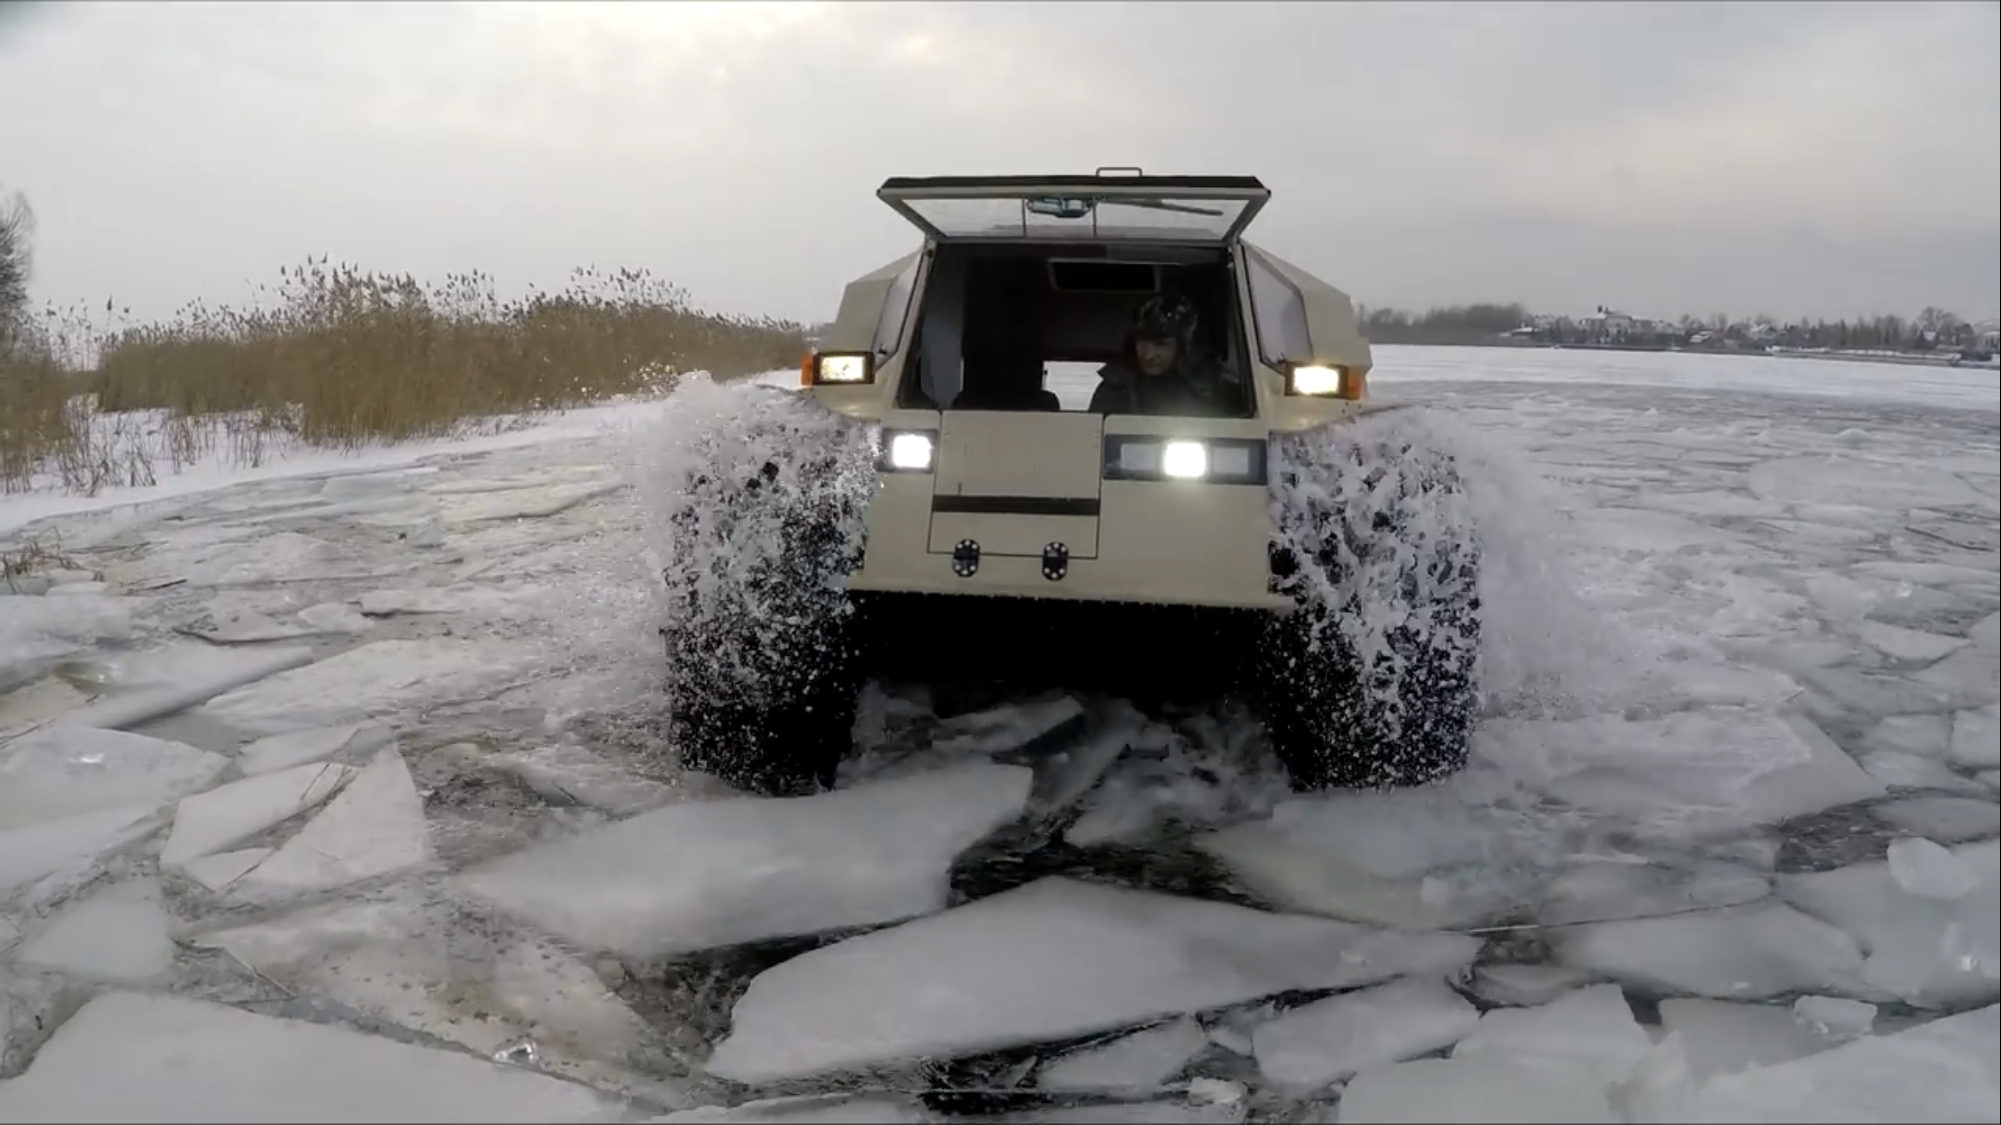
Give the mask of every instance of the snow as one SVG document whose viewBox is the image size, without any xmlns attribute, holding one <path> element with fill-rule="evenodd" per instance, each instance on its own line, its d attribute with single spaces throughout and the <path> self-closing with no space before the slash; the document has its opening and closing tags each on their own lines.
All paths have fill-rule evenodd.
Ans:
<svg viewBox="0 0 2001 1125">
<path fill-rule="evenodd" d="M 1163 709 L 1058 694 L 945 717 L 921 691 L 877 690 L 833 792 L 779 801 L 746 799 L 678 765 L 661 739 L 658 576 L 669 549 L 663 469 L 686 457 L 689 419 L 733 433 L 742 417 L 791 418 L 795 434 L 834 432 L 771 394 L 690 382 L 677 399 L 583 411 L 492 439 L 325 456 L 286 450 L 259 471 L 198 466 L 149 489 L 0 498 L 0 552 L 53 532 L 75 562 L 0 592 L 0 1074 L 0 1119 L 941 1120 L 913 1099 L 925 1085 L 1004 1086 L 1047 1103 L 1000 1120 L 1996 1120 L 1994 1007 L 2001 994 L 2001 437 L 1993 375 L 1756 358 L 1383 347 L 1374 388 L 1442 407 L 1392 425 L 1451 447 L 1470 474 L 1465 507 L 1425 514 L 1439 528 L 1477 519 L 1485 550 L 1485 701 L 1467 773 L 1417 791 L 1293 796 L 1245 715 L 1205 705 Z M 734 455 L 753 466 L 780 451 L 747 429 Z M 742 546 L 772 547 L 750 519 Z"/>
<path fill-rule="evenodd" d="M 970 763 L 812 796 L 782 799 L 747 798 L 677 804 L 515 855 L 463 876 L 466 891 L 589 949 L 612 951 L 637 961 L 767 939 L 899 921 L 945 907 L 948 869 L 954 856 L 1024 811 L 1033 775 L 1026 767 Z"/>
</svg>

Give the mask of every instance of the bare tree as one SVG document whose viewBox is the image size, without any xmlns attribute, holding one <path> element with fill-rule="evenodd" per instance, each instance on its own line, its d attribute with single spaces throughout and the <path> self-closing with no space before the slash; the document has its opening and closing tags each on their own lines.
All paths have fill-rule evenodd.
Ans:
<svg viewBox="0 0 2001 1125">
<path fill-rule="evenodd" d="M 32 254 L 31 239 L 34 227 L 34 214 L 24 196 L 17 193 L 0 204 L 0 339 L 8 338 L 9 331 L 27 311 L 28 285 L 32 270 Z"/>
</svg>

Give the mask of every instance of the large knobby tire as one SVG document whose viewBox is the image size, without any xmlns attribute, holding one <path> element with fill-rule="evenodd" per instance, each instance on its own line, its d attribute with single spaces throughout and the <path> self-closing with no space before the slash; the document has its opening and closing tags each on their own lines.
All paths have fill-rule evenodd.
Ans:
<svg viewBox="0 0 2001 1125">
<path fill-rule="evenodd" d="M 746 478 L 731 480 L 720 472 L 692 474 L 685 485 L 690 502 L 671 513 L 675 557 L 665 571 L 669 622 L 662 629 L 670 668 L 667 687 L 670 736 L 684 765 L 764 796 L 798 795 L 828 788 L 851 745 L 861 679 L 844 580 L 858 560 L 860 544 L 847 530 L 857 526 L 861 498 L 835 457 L 768 461 Z"/>
<path fill-rule="evenodd" d="M 1480 643 L 1479 548 L 1460 475 L 1450 457 L 1400 440 L 1362 440 L 1321 445 L 1313 453 L 1339 462 L 1315 472 L 1322 487 L 1281 514 L 1281 547 L 1297 564 L 1280 586 L 1298 601 L 1297 610 L 1273 620 L 1262 641 L 1255 680 L 1271 743 L 1297 790 L 1418 785 L 1458 772 L 1466 765 L 1478 699 L 1477 668 Z M 1281 483 L 1297 489 L 1302 474 L 1286 468 Z"/>
</svg>

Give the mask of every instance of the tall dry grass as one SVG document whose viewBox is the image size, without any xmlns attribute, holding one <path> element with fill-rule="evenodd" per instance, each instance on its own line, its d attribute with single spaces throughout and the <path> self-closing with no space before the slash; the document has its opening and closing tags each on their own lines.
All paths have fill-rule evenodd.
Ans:
<svg viewBox="0 0 2001 1125">
<path fill-rule="evenodd" d="M 220 453 L 234 462 L 258 462 L 280 444 L 338 448 L 467 434 L 505 418 L 569 408 L 607 397 L 664 391 L 678 372 L 703 369 L 723 378 L 791 366 L 806 345 L 802 326 L 777 320 L 713 315 L 693 308 L 686 293 L 641 271 L 576 270 L 565 289 L 502 302 L 485 274 L 456 275 L 437 285 L 320 262 L 282 272 L 248 309 L 192 305 L 161 325 L 106 327 L 74 312 L 32 318 L 0 341 L 0 491 L 43 484 L 89 493 L 113 483 L 149 483 L 162 460 L 183 464 Z M 95 356 L 93 368 L 77 371 L 79 355 Z"/>
</svg>

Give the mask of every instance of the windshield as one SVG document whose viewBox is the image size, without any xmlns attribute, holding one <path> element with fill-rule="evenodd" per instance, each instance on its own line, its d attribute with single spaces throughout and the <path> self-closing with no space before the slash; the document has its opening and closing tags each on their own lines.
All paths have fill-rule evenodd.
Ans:
<svg viewBox="0 0 2001 1125">
<path fill-rule="evenodd" d="M 915 198 L 907 200 L 908 209 L 944 237 L 1162 241 L 1217 241 L 1226 237 L 1248 205 L 1247 200 L 1233 199 L 1118 196 L 1110 197 L 1070 194 L 1058 196 L 942 198 Z"/>
</svg>

